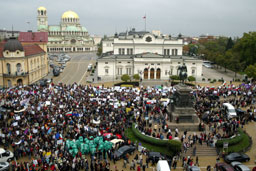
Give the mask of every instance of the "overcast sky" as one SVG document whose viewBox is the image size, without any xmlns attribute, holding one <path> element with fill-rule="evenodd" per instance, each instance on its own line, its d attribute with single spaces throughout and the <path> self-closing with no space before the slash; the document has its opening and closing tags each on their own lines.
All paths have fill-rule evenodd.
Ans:
<svg viewBox="0 0 256 171">
<path fill-rule="evenodd" d="M 244 32 L 256 31 L 256 0 L 0 0 L 1 5 L 0 16 L 0 29 L 4 29 L 11 30 L 12 24 L 15 30 L 25 31 L 29 29 L 36 31 L 36 27 L 37 7 L 42 6 L 47 7 L 49 25 L 55 25 L 60 23 L 61 16 L 65 11 L 70 10 L 74 11 L 79 15 L 81 25 L 87 28 L 89 34 L 104 35 L 113 35 L 116 31 L 121 32 L 134 27 L 138 30 L 144 30 L 144 22 L 143 17 L 146 13 L 147 31 L 158 30 L 165 34 L 170 34 L 174 36 L 180 33 L 184 35 L 193 36 L 197 36 L 204 34 L 230 36 L 242 36 Z M 30 24 L 26 24 L 29 20 Z"/>
</svg>

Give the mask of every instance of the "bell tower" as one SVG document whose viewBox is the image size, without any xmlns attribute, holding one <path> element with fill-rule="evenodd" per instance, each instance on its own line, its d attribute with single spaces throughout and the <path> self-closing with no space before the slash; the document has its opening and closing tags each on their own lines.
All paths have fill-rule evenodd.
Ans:
<svg viewBox="0 0 256 171">
<path fill-rule="evenodd" d="M 37 16 L 37 28 L 39 29 L 36 29 L 40 32 L 48 32 L 48 22 L 47 11 L 45 7 L 39 7 L 37 10 L 38 15 Z"/>
</svg>

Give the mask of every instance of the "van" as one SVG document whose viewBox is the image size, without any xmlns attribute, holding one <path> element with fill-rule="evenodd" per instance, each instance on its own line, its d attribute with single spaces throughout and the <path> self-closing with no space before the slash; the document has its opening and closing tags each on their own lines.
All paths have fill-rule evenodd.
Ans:
<svg viewBox="0 0 256 171">
<path fill-rule="evenodd" d="M 168 163 L 167 160 L 159 160 L 157 164 L 157 171 L 170 171 L 170 168 Z"/>
<path fill-rule="evenodd" d="M 2 148 L 0 148 L 0 162 L 10 162 L 12 159 L 13 161 L 14 155 L 11 151 L 7 150 L 5 150 Z"/>
<path fill-rule="evenodd" d="M 228 119 L 231 119 L 237 117 L 237 114 L 235 109 L 234 106 L 229 103 L 223 103 L 223 109 L 224 113 Z"/>
</svg>

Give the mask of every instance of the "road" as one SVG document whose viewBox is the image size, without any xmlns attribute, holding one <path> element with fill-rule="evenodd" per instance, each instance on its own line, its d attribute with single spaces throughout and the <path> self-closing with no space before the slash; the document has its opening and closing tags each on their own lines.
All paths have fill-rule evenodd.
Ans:
<svg viewBox="0 0 256 171">
<path fill-rule="evenodd" d="M 95 53 L 81 53 L 77 54 L 70 54 L 68 55 L 72 58 L 71 59 L 70 61 L 66 63 L 66 66 L 63 71 L 59 76 L 55 77 L 53 77 L 53 83 L 57 84 L 60 83 L 68 84 L 72 84 L 75 82 L 79 84 L 85 84 L 86 82 L 86 77 L 88 73 L 87 70 L 88 66 L 90 63 L 95 64 L 96 62 L 97 57 Z"/>
</svg>

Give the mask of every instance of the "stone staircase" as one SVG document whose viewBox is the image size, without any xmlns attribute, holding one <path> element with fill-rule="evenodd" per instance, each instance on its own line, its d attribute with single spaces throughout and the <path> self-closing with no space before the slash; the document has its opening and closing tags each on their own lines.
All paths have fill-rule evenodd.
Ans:
<svg viewBox="0 0 256 171">
<path fill-rule="evenodd" d="M 195 143 L 197 144 L 193 145 L 193 147 L 190 147 L 187 151 L 185 155 L 188 156 L 193 156 L 193 150 L 196 145 L 196 155 L 194 156 L 217 156 L 216 148 L 214 147 L 207 146 L 206 142 L 205 144 L 204 142 L 201 146 L 199 143 Z"/>
</svg>

